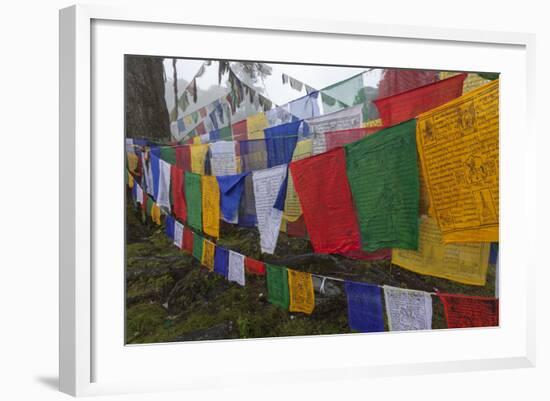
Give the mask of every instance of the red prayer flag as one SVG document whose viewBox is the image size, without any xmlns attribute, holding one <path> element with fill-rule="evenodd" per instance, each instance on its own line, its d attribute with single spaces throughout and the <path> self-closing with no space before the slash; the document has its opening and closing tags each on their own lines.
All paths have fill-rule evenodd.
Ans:
<svg viewBox="0 0 550 401">
<path fill-rule="evenodd" d="M 197 125 L 195 129 L 198 135 L 202 135 L 206 133 L 206 131 L 205 127 L 204 122 L 202 122 L 198 125 Z"/>
<path fill-rule="evenodd" d="M 469 296 L 457 294 L 449 294 L 437 293 L 438 297 L 442 301 L 447 322 L 448 328 L 488 327 L 493 326 L 498 326 L 499 322 L 499 300 L 495 298 Z"/>
<path fill-rule="evenodd" d="M 360 140 L 364 137 L 379 131 L 388 127 L 384 126 L 380 126 L 376 127 L 372 127 L 358 128 L 335 131 L 330 131 L 325 133 L 326 151 L 328 151 L 346 144 Z"/>
<path fill-rule="evenodd" d="M 184 170 L 185 171 L 191 171 L 191 160 L 190 147 L 186 145 L 182 145 L 184 146 L 180 146 L 176 147 L 176 166 Z"/>
<path fill-rule="evenodd" d="M 391 96 L 374 100 L 375 105 L 378 109 L 380 117 L 384 125 L 392 126 L 416 117 L 420 114 L 435 108 L 452 100 L 462 95 L 463 82 L 468 74 L 463 73 L 437 82 Z"/>
<path fill-rule="evenodd" d="M 385 69 L 379 84 L 378 98 L 387 97 L 426 85 L 438 81 L 438 73 L 434 71 L 410 70 L 392 69 Z"/>
<path fill-rule="evenodd" d="M 353 205 L 352 196 L 346 172 L 346 164 L 344 148 L 337 148 L 328 152 L 290 163 L 290 168 L 294 185 L 300 201 L 308 233 L 315 253 L 339 253 L 360 250 L 360 237 L 358 224 Z"/>
<path fill-rule="evenodd" d="M 171 188 L 173 204 L 173 212 L 178 219 L 182 221 L 186 221 L 187 217 L 187 209 L 185 197 L 185 174 L 184 170 L 176 166 L 172 165 L 171 168 Z"/>
<path fill-rule="evenodd" d="M 307 236 L 307 230 L 304 219 L 303 214 L 294 222 L 288 221 L 287 222 L 286 232 L 289 237 L 302 237 L 302 238 Z"/>
<path fill-rule="evenodd" d="M 250 274 L 263 275 L 266 273 L 265 264 L 262 262 L 246 256 L 245 261 L 245 266 L 246 272 Z"/>
<path fill-rule="evenodd" d="M 233 139 L 236 141 L 241 141 L 246 140 L 248 139 L 247 132 L 247 120 L 245 119 L 246 120 L 239 121 L 232 124 L 231 129 L 232 127 Z"/>
<path fill-rule="evenodd" d="M 186 226 L 184 229 L 183 238 L 183 245 L 182 249 L 190 253 L 194 252 L 193 251 L 193 240 L 194 242 L 193 232 L 190 228 Z"/>
<path fill-rule="evenodd" d="M 202 118 L 205 118 L 207 115 L 207 111 L 205 107 L 201 107 L 203 108 L 199 109 L 199 113 Z"/>
</svg>

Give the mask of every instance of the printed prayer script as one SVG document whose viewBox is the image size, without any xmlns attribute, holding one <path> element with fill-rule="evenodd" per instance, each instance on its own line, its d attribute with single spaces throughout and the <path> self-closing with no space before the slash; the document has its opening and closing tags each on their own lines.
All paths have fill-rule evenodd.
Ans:
<svg viewBox="0 0 550 401">
<path fill-rule="evenodd" d="M 417 119 L 417 134 L 418 150 L 421 158 L 430 204 L 442 232 L 444 242 L 497 242 L 499 238 L 499 106 L 499 84 L 498 80 L 485 85 L 435 109 L 421 115 Z"/>
</svg>

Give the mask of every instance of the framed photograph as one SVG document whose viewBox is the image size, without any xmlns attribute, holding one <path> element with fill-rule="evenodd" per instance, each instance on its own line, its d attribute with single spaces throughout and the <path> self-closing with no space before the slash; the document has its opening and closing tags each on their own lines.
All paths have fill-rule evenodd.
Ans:
<svg viewBox="0 0 550 401">
<path fill-rule="evenodd" d="M 534 36 L 525 34 L 286 19 L 227 20 L 221 16 L 180 18 L 178 13 L 98 6 L 74 6 L 60 11 L 60 389 L 73 395 L 197 389 L 264 383 L 354 378 L 533 366 L 535 353 L 533 264 L 528 237 L 534 218 L 534 133 L 530 128 L 534 80 Z"/>
</svg>

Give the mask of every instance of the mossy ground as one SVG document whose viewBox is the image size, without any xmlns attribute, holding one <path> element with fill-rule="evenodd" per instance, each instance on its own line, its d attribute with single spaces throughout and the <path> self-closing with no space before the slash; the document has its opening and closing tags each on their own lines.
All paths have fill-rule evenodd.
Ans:
<svg viewBox="0 0 550 401">
<path fill-rule="evenodd" d="M 338 294 L 329 297 L 316 294 L 316 308 L 312 314 L 291 313 L 268 303 L 265 277 L 247 275 L 245 287 L 229 282 L 216 274 L 209 272 L 189 255 L 174 246 L 164 233 L 163 228 L 155 225 L 148 219 L 144 219 L 141 212 L 130 200 L 127 206 L 126 289 L 126 343 L 133 344 L 181 341 L 350 333 L 347 318 L 347 306 L 342 283 L 331 281 Z M 490 264 L 486 283 L 484 287 L 464 285 L 443 279 L 416 274 L 393 265 L 388 261 L 354 261 L 337 256 L 325 257 L 311 255 L 303 259 L 298 258 L 290 267 L 300 270 L 334 277 L 414 289 L 484 296 L 494 296 L 495 266 Z M 224 225 L 218 243 L 227 248 L 261 260 L 258 233 L 254 230 Z M 275 255 L 265 256 L 265 260 L 275 263 L 298 255 L 313 254 L 309 241 L 297 238 L 291 238 L 281 232 Z M 442 305 L 437 297 L 433 297 L 433 329 L 446 328 Z"/>
</svg>

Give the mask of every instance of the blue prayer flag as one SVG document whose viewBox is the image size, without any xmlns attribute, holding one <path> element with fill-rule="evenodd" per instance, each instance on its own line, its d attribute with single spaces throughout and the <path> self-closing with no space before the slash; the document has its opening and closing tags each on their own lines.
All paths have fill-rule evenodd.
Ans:
<svg viewBox="0 0 550 401">
<path fill-rule="evenodd" d="M 363 332 L 377 332 L 384 331 L 384 322 L 381 295 L 381 290 L 378 286 L 364 283 L 345 281 L 345 287 L 348 303 L 348 323 L 351 329 Z"/>
<path fill-rule="evenodd" d="M 165 232 L 168 237 L 172 240 L 174 240 L 174 235 L 175 219 L 171 215 L 167 215 L 165 219 Z"/>
<path fill-rule="evenodd" d="M 153 195 L 156 201 L 158 197 L 159 186 L 160 174 L 160 148 L 155 148 L 157 149 L 152 148 L 150 155 L 150 160 L 153 183 Z M 158 150 L 158 155 L 152 151 L 154 150 Z"/>
<path fill-rule="evenodd" d="M 215 272 L 226 278 L 228 277 L 228 272 L 229 254 L 228 250 L 217 245 L 215 249 L 214 264 L 214 272 Z"/>
<path fill-rule="evenodd" d="M 185 131 L 185 125 L 183 119 L 184 118 L 181 118 L 177 120 L 178 133 L 179 131 L 180 133 Z"/>
<path fill-rule="evenodd" d="M 244 188 L 245 179 L 243 178 L 249 173 L 244 173 L 235 175 L 219 176 L 216 177 L 218 182 L 220 193 L 220 201 L 222 216 L 228 221 L 233 221 L 237 215 L 239 208 L 240 201 Z"/>
</svg>

